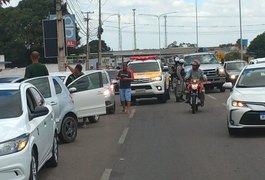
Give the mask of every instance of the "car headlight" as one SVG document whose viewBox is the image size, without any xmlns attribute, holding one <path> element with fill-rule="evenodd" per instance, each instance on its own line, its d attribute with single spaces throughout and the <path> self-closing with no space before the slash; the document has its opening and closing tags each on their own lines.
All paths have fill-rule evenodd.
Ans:
<svg viewBox="0 0 265 180">
<path fill-rule="evenodd" d="M 25 134 L 23 135 L 18 137 L 14 139 L 4 142 L 0 144 L 0 156 L 2 156 L 14 153 L 21 151 L 27 146 L 29 138 L 29 134 Z"/>
<path fill-rule="evenodd" d="M 231 75 L 230 78 L 231 80 L 235 80 L 236 79 L 236 75 Z"/>
<path fill-rule="evenodd" d="M 110 90 L 108 89 L 106 89 L 103 94 L 104 94 L 105 98 L 106 97 L 110 95 Z"/>
<path fill-rule="evenodd" d="M 151 81 L 161 81 L 162 80 L 162 76 L 158 76 L 160 77 L 151 78 Z"/>
<path fill-rule="evenodd" d="M 232 106 L 235 107 L 247 107 L 246 103 L 241 101 L 234 101 L 236 100 L 232 101 Z"/>
<path fill-rule="evenodd" d="M 219 75 L 225 75 L 225 71 L 224 68 L 219 68 L 218 71 Z"/>
</svg>

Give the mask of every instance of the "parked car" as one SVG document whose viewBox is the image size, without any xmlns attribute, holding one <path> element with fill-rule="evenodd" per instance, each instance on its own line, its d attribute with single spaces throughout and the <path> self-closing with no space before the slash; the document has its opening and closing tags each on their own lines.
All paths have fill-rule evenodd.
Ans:
<svg viewBox="0 0 265 180">
<path fill-rule="evenodd" d="M 25 80 L 24 82 L 28 82 L 34 85 L 42 94 L 47 102 L 51 104 L 54 110 L 55 118 L 58 130 L 58 136 L 61 141 L 65 143 L 69 143 L 75 141 L 76 137 L 77 137 L 78 121 L 75 108 L 74 103 L 72 96 L 65 85 L 63 83 L 58 77 L 46 76 L 41 76 L 43 77 L 38 77 Z"/>
<path fill-rule="evenodd" d="M 52 106 L 47 103 L 42 95 L 38 90 L 38 89 L 31 84 L 27 83 L 5 83 L 0 85 L 0 180 L 20 179 L 31 180 L 37 179 L 38 171 L 45 165 L 52 167 L 56 167 L 58 163 L 58 148 L 56 124 L 54 116 L 54 112 Z"/>
<path fill-rule="evenodd" d="M 228 89 L 232 89 L 232 92 L 229 97 L 227 101 L 227 121 L 228 131 L 230 135 L 236 134 L 239 129 L 246 128 L 261 128 L 261 127 L 265 128 L 265 93 L 264 95 L 265 89 L 265 64 L 257 64 L 253 65 L 248 65 L 243 69 L 238 78 L 234 87 L 231 82 L 224 83 L 224 87 Z"/>
<path fill-rule="evenodd" d="M 249 64 L 254 64 L 265 63 L 265 58 L 256 58 L 258 59 L 254 59 L 249 62 Z"/>
<path fill-rule="evenodd" d="M 67 86 L 69 90 L 73 93 L 74 97 L 78 95 L 77 99 L 81 98 L 79 99 L 81 100 L 74 100 L 74 102 L 79 104 L 85 100 L 88 102 L 87 107 L 92 110 L 85 116 L 80 111 L 78 116 L 79 118 L 83 117 L 89 117 L 90 122 L 95 122 L 99 119 L 98 115 L 102 114 L 111 113 L 115 113 L 116 106 L 115 103 L 115 95 L 114 90 L 108 75 L 106 71 L 104 70 L 90 70 L 88 71 L 83 71 L 84 75 L 79 77 L 68 85 Z M 54 73 L 50 73 L 51 76 L 58 76 L 64 83 L 68 82 L 68 79 L 71 74 L 70 72 L 56 72 Z M 100 100 L 102 95 L 103 95 L 103 105 Z M 76 93 L 74 88 L 72 87 L 78 87 L 77 91 Z M 106 108 L 103 112 L 102 108 Z M 89 97 L 91 99 L 86 99 Z M 93 111 L 94 108 L 95 111 Z"/>
<path fill-rule="evenodd" d="M 243 68 L 247 65 L 247 62 L 243 60 L 236 60 L 232 61 L 228 61 L 224 62 L 224 66 L 226 77 L 226 82 L 230 82 L 235 83 L 238 77 L 238 76 Z"/>
<path fill-rule="evenodd" d="M 112 70 L 106 70 L 106 71 L 108 74 L 110 78 L 111 82 L 114 86 L 115 93 L 119 93 L 119 82 L 116 78 L 117 75 L 119 71 L 115 69 L 110 69 Z"/>
</svg>

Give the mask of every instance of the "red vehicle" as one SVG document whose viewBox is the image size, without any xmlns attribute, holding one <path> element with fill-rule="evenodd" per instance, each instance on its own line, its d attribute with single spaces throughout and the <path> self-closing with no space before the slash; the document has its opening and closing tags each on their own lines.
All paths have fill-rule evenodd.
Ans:
<svg viewBox="0 0 265 180">
<path fill-rule="evenodd" d="M 190 95 L 190 103 L 192 110 L 193 115 L 197 110 L 198 112 L 198 106 L 201 105 L 200 96 L 201 95 L 204 93 L 203 90 L 203 86 L 200 80 L 198 79 L 194 79 L 190 80 L 188 84 L 187 89 L 190 92 L 188 92 Z"/>
</svg>

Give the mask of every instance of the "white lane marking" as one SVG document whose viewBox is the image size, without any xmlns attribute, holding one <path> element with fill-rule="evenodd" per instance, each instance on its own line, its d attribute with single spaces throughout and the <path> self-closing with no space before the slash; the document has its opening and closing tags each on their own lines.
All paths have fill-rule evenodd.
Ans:
<svg viewBox="0 0 265 180">
<path fill-rule="evenodd" d="M 226 107 L 228 105 L 226 103 L 222 103 L 222 105 Z"/>
<path fill-rule="evenodd" d="M 113 169 L 105 169 L 105 170 L 100 179 L 101 180 L 109 180 L 112 170 Z"/>
<path fill-rule="evenodd" d="M 134 116 L 136 109 L 132 109 L 132 110 L 129 116 L 129 119 L 132 119 Z"/>
<path fill-rule="evenodd" d="M 207 95 L 208 97 L 214 100 L 217 100 L 217 98 L 213 97 L 215 96 Z"/>
<path fill-rule="evenodd" d="M 126 138 L 129 128 L 125 128 L 118 142 L 119 144 L 123 144 Z"/>
</svg>

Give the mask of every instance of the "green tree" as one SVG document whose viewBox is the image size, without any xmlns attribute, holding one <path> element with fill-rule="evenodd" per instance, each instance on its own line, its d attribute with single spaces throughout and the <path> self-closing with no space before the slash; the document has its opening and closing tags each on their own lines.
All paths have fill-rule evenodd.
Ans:
<svg viewBox="0 0 265 180">
<path fill-rule="evenodd" d="M 264 57 L 265 57 L 265 31 L 264 33 L 259 35 L 252 41 L 251 42 L 248 48 L 248 52 L 254 53 L 257 58 Z"/>
<path fill-rule="evenodd" d="M 98 53 L 99 45 L 98 47 L 99 42 L 98 40 L 94 40 L 90 42 L 89 41 L 90 48 L 90 52 L 93 53 Z M 107 45 L 104 40 L 101 41 L 102 45 L 102 49 L 101 47 L 102 52 L 109 51 L 111 50 L 111 48 L 107 46 Z"/>
</svg>

